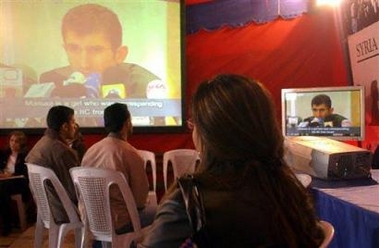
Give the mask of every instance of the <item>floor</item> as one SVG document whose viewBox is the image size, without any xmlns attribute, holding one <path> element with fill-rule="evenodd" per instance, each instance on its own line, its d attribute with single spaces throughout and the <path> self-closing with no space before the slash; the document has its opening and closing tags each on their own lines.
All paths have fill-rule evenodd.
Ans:
<svg viewBox="0 0 379 248">
<path fill-rule="evenodd" d="M 18 228 L 13 228 L 12 233 L 8 236 L 4 237 L 0 235 L 0 248 L 34 248 L 34 236 L 35 226 L 29 223 L 29 228 L 23 232 Z M 159 201 L 164 194 L 163 175 L 162 169 L 162 165 L 157 168 L 157 197 Z M 75 247 L 74 242 L 74 234 L 71 230 L 66 236 L 64 243 L 63 248 L 71 248 Z M 48 248 L 48 230 L 45 230 L 43 248 Z M 168 182 L 171 182 L 173 179 L 172 173 L 172 169 L 170 166 L 168 169 Z M 152 181 L 151 175 L 151 171 L 148 171 L 149 181 Z M 158 162 L 162 162 L 160 159 Z M 152 185 L 152 182 L 149 183 Z"/>
<path fill-rule="evenodd" d="M 19 230 L 12 230 L 12 233 L 6 237 L 0 236 L 0 248 L 34 248 L 34 240 L 35 226 L 33 225 L 23 232 Z M 76 248 L 75 243 L 75 237 L 73 231 L 69 231 L 66 235 L 64 239 L 64 244 L 63 242 L 62 248 Z M 48 231 L 49 230 L 45 229 L 43 240 L 43 244 L 41 248 L 48 248 Z M 88 241 L 84 248 L 92 248 L 92 241 Z"/>
<path fill-rule="evenodd" d="M 13 230 L 11 234 L 5 237 L 4 236 L 0 236 L 0 248 L 3 248 L 10 247 L 11 244 L 18 238 L 19 238 L 22 234 L 21 230 Z"/>
<path fill-rule="evenodd" d="M 13 232 L 8 236 L 6 237 L 0 237 L 0 248 L 34 248 L 34 236 L 35 226 L 32 226 L 23 232 L 20 232 L 22 231 L 16 229 L 11 231 Z M 63 248 L 73 248 L 75 247 L 74 242 L 74 234 L 73 232 L 69 232 L 66 236 L 64 242 Z M 49 231 L 45 230 L 44 235 L 44 240 L 42 248 L 48 248 L 48 232 Z"/>
</svg>

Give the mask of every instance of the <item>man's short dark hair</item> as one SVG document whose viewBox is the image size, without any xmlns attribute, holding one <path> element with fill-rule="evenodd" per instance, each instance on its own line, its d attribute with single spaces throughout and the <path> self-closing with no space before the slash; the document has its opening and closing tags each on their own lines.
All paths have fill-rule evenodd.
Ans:
<svg viewBox="0 0 379 248">
<path fill-rule="evenodd" d="M 71 108 L 66 106 L 60 105 L 52 107 L 48 112 L 47 117 L 47 124 L 48 128 L 58 131 L 60 130 L 61 126 L 65 123 L 69 122 L 70 120 L 74 114 L 74 110 Z"/>
<path fill-rule="evenodd" d="M 332 104 L 331 100 L 329 96 L 325 94 L 320 94 L 313 97 L 313 98 L 311 102 L 311 106 L 317 106 L 323 104 L 324 104 L 329 108 L 331 108 Z"/>
<path fill-rule="evenodd" d="M 105 108 L 104 113 L 104 122 L 105 128 L 107 132 L 119 132 L 122 128 L 125 122 L 126 121 L 131 118 L 131 116 L 126 104 L 116 103 L 115 103 Z"/>
<path fill-rule="evenodd" d="M 113 49 L 116 49 L 121 46 L 122 42 L 122 27 L 117 15 L 111 10 L 103 6 L 96 4 L 84 4 L 75 7 L 69 10 L 64 17 L 62 23 L 62 36 L 65 40 L 65 36 L 68 31 L 72 31 L 80 35 L 86 35 L 96 33 L 100 33 L 104 34 L 106 38 L 111 44 Z"/>
</svg>

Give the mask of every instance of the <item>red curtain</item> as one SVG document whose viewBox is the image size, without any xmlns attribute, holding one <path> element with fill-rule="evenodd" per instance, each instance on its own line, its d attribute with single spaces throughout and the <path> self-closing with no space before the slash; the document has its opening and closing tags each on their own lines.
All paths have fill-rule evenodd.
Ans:
<svg viewBox="0 0 379 248">
<path fill-rule="evenodd" d="M 328 86 L 335 86 L 347 85 L 347 69 L 344 62 L 344 57 L 337 26 L 334 21 L 334 14 L 332 10 L 326 11 L 308 14 L 292 20 L 279 20 L 262 25 L 252 24 L 243 27 L 234 29 L 226 27 L 214 32 L 202 31 L 195 34 L 187 35 L 186 45 L 187 81 L 186 99 L 187 105 L 193 92 L 201 81 L 220 73 L 239 73 L 259 80 L 266 85 L 273 95 L 277 109 L 278 118 L 280 118 L 281 100 L 281 88 Z M 179 148 L 193 147 L 190 134 L 162 134 L 136 135 L 131 142 L 137 147 L 142 147 L 155 151 L 162 151 Z"/>
<path fill-rule="evenodd" d="M 215 32 L 209 32 L 203 31 L 187 36 L 187 100 L 200 81 L 219 73 L 239 73 L 260 80 L 273 94 L 279 115 L 281 89 L 285 88 L 348 85 L 347 70 L 344 60 L 343 51 L 338 32 L 338 26 L 334 23 L 333 12 L 324 10 L 324 12 L 306 14 L 295 19 L 287 20 L 280 19 L 276 21 L 261 25 L 253 24 L 240 28 L 233 29 L 225 27 Z"/>
<path fill-rule="evenodd" d="M 188 5 L 200 4 L 203 3 L 210 2 L 213 0 L 185 0 L 185 4 Z"/>
</svg>

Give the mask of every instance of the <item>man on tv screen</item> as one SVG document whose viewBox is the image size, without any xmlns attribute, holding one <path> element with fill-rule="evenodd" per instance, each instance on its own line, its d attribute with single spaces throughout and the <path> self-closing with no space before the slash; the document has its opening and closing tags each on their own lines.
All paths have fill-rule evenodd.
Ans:
<svg viewBox="0 0 379 248">
<path fill-rule="evenodd" d="M 308 117 L 303 120 L 299 125 L 299 127 L 351 127 L 352 125 L 351 121 L 347 119 L 347 118 L 343 116 L 338 114 L 334 114 L 334 108 L 332 107 L 332 103 L 331 99 L 328 95 L 324 94 L 319 94 L 312 98 L 311 105 L 313 116 Z"/>
</svg>

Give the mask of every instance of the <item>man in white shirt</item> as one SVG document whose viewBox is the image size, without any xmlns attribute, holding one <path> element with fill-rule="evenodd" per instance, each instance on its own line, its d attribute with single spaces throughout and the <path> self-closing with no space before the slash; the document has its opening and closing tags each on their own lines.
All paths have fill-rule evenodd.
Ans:
<svg viewBox="0 0 379 248">
<path fill-rule="evenodd" d="M 149 187 L 147 176 L 145 172 L 143 159 L 139 155 L 136 150 L 127 140 L 128 136 L 132 134 L 132 129 L 131 116 L 126 104 L 115 103 L 104 109 L 104 123 L 108 136 L 98 142 L 88 149 L 83 158 L 81 165 L 85 167 L 92 167 L 112 169 L 123 173 L 132 191 L 140 217 L 142 227 L 151 224 L 154 218 L 156 210 L 156 206 L 146 205 Z M 111 201 L 112 213 L 115 225 L 116 233 L 120 234 L 128 232 L 132 230 L 132 226 L 130 220 L 121 192 L 116 188 L 111 189 L 110 195 Z"/>
</svg>

